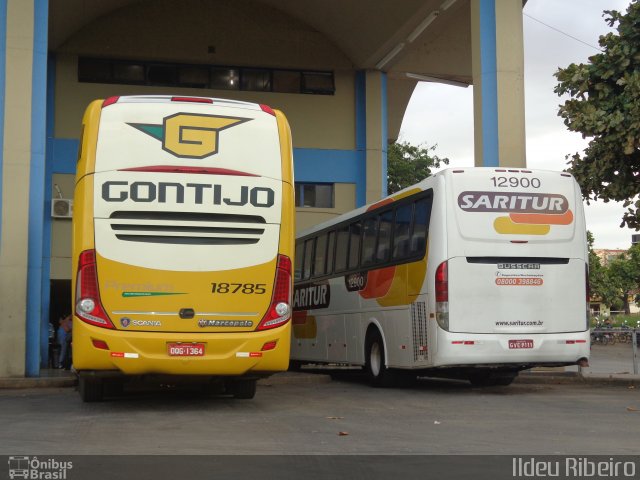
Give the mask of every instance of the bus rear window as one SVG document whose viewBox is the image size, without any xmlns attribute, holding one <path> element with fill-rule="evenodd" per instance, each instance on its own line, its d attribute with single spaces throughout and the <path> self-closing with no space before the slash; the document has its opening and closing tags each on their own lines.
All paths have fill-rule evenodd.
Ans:
<svg viewBox="0 0 640 480">
<path fill-rule="evenodd" d="M 307 279 L 311 276 L 312 258 L 314 243 L 315 239 L 310 239 L 306 241 L 305 240 L 304 253 L 303 279 Z"/>
<path fill-rule="evenodd" d="M 374 263 L 375 255 L 376 239 L 378 231 L 378 223 L 379 215 L 365 220 L 363 226 L 362 256 L 362 266 Z"/>
<path fill-rule="evenodd" d="M 400 258 L 407 256 L 409 253 L 412 213 L 413 213 L 413 204 L 407 204 L 396 209 L 395 224 L 395 232 L 393 246 L 393 259 Z"/>
<path fill-rule="evenodd" d="M 349 227 L 345 226 L 337 231 L 337 241 L 335 259 L 335 271 L 338 272 L 346 270 L 347 266 L 347 256 L 349 245 Z"/>
<path fill-rule="evenodd" d="M 357 268 L 359 264 L 360 254 L 361 222 L 357 222 L 350 225 L 350 234 L 349 257 L 349 263 L 348 265 L 350 269 Z"/>
<path fill-rule="evenodd" d="M 380 217 L 379 234 L 376 255 L 376 262 L 382 262 L 388 260 L 390 251 L 391 241 L 391 235 L 393 228 L 393 210 L 383 212 Z"/>
<path fill-rule="evenodd" d="M 415 203 L 413 232 L 412 232 L 410 244 L 410 251 L 411 255 L 419 253 L 425 250 L 429 221 L 430 217 L 431 203 L 430 199 L 421 199 Z"/>
</svg>

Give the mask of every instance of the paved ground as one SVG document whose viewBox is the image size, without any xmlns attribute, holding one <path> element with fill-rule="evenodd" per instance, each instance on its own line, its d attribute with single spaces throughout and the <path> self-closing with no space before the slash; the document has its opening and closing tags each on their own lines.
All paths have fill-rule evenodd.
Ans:
<svg viewBox="0 0 640 480">
<path fill-rule="evenodd" d="M 544 455 L 566 455 L 592 462 L 630 461 L 640 473 L 637 439 L 640 428 L 640 375 L 633 375 L 632 345 L 593 346 L 590 366 L 578 374 L 577 368 L 540 370 L 521 375 L 511 387 L 473 388 L 466 382 L 423 380 L 410 387 L 391 390 L 371 389 L 357 371 L 283 373 L 262 381 L 255 400 L 239 400 L 203 394 L 200 389 L 138 389 L 98 404 L 83 404 L 74 388 L 75 378 L 69 371 L 45 370 L 40 378 L 0 378 L 0 462 L 11 468 L 11 455 L 25 455 L 45 461 L 73 461 L 73 468 L 58 478 L 89 480 L 181 478 L 274 478 L 281 480 L 367 479 L 416 478 L 510 480 L 523 475 L 513 473 L 513 462 L 550 459 L 563 464 L 563 457 L 540 457 Z"/>
<path fill-rule="evenodd" d="M 640 389 L 624 387 L 603 387 L 582 385 L 516 384 L 509 387 L 473 388 L 466 382 L 423 381 L 410 388 L 392 389 L 371 389 L 360 376 L 348 372 L 329 382 L 303 383 L 275 383 L 260 386 L 255 400 L 236 400 L 208 395 L 186 389 L 138 392 L 98 404 L 83 404 L 73 389 L 0 390 L 0 454 L 12 455 L 109 454 L 354 454 L 424 453 L 511 454 L 637 454 L 640 425 Z"/>
<path fill-rule="evenodd" d="M 628 375 L 633 374 L 634 370 L 633 361 L 633 349 L 631 344 L 616 344 L 607 346 L 599 345 L 592 345 L 591 351 L 590 366 L 583 369 L 583 373 L 602 374 L 609 374 Z"/>
</svg>

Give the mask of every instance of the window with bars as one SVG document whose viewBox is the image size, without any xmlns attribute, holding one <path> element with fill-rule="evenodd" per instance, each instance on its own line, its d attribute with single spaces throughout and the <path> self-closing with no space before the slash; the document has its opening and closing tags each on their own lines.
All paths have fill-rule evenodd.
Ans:
<svg viewBox="0 0 640 480">
<path fill-rule="evenodd" d="M 296 207 L 329 208 L 334 208 L 334 184 L 326 183 L 296 183 L 295 188 Z"/>
<path fill-rule="evenodd" d="M 82 57 L 78 59 L 78 82 L 178 87 L 223 90 L 235 90 L 303 94 L 335 95 L 334 72 L 320 71 L 310 71 L 268 68 L 187 64 L 130 60 Z"/>
</svg>

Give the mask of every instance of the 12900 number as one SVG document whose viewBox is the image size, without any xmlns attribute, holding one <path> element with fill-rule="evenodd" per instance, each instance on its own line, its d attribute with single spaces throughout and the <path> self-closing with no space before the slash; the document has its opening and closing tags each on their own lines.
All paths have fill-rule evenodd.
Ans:
<svg viewBox="0 0 640 480">
<path fill-rule="evenodd" d="M 490 180 L 492 180 L 494 187 L 502 187 L 506 188 L 510 187 L 513 188 L 517 187 L 528 188 L 530 187 L 535 188 L 540 188 L 541 182 L 539 178 L 534 177 L 530 178 L 526 177 L 509 177 L 500 176 L 496 177 L 491 177 Z"/>
</svg>

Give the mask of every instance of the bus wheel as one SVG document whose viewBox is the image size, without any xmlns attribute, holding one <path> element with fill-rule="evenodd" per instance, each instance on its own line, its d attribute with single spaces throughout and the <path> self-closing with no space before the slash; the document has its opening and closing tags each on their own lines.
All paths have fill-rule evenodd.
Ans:
<svg viewBox="0 0 640 480">
<path fill-rule="evenodd" d="M 89 378 L 81 375 L 79 378 L 79 391 L 81 398 L 83 402 L 97 402 L 102 401 L 104 392 L 104 386 L 102 378 Z"/>
<path fill-rule="evenodd" d="M 381 336 L 377 331 L 373 331 L 368 335 L 365 347 L 366 357 L 366 364 L 365 368 L 370 381 L 371 385 L 375 387 L 388 387 L 393 385 L 393 376 L 385 364 L 385 354 L 384 345 Z"/>
<path fill-rule="evenodd" d="M 302 362 L 297 360 L 290 360 L 288 368 L 288 371 L 292 371 L 296 372 L 300 371 L 302 366 Z"/>
<path fill-rule="evenodd" d="M 111 397 L 112 396 L 118 397 L 123 395 L 124 391 L 124 384 L 125 380 L 122 378 L 114 378 L 112 379 L 108 379 L 104 381 L 103 388 L 103 396 Z"/>
<path fill-rule="evenodd" d="M 234 398 L 239 399 L 253 399 L 256 392 L 256 388 L 257 380 L 253 379 L 242 379 L 229 382 L 228 387 L 230 392 Z"/>
</svg>

